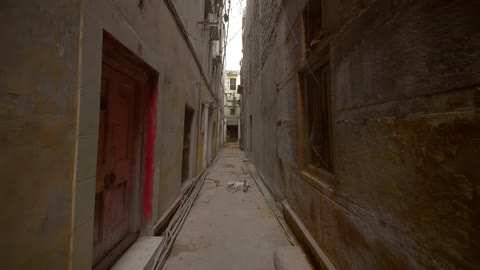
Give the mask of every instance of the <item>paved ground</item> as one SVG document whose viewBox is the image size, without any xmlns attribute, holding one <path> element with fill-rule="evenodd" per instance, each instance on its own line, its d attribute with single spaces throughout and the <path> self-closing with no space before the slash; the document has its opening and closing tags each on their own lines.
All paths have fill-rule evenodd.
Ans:
<svg viewBox="0 0 480 270">
<path fill-rule="evenodd" d="M 174 244 L 172 251 L 164 268 L 169 270 L 186 269 L 224 270 L 249 269 L 274 269 L 273 259 L 275 248 L 283 246 L 290 246 L 272 215 L 253 179 L 242 171 L 242 164 L 248 160 L 245 154 L 239 150 L 238 145 L 230 144 L 223 148 L 210 168 L 203 187 L 198 196 L 197 200 L 190 213 Z M 230 181 L 243 181 L 244 178 L 251 186 L 248 192 L 228 193 L 223 186 Z"/>
</svg>

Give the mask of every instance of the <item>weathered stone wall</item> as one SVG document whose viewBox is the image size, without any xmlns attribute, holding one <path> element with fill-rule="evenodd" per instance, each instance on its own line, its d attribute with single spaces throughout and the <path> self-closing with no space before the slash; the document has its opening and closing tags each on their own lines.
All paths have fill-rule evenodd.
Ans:
<svg viewBox="0 0 480 270">
<path fill-rule="evenodd" d="M 269 9 L 262 8 L 267 1 L 248 1 L 244 39 L 243 81 L 245 86 L 242 118 L 244 134 L 243 144 L 248 151 L 253 142 L 252 158 L 278 199 L 286 198 L 323 250 L 338 269 L 478 269 L 480 265 L 478 255 L 480 236 L 480 175 L 475 168 L 480 152 L 480 64 L 478 60 L 480 37 L 477 27 L 480 21 L 476 13 L 480 8 L 478 1 L 347 1 L 322 0 L 324 38 L 318 46 L 329 53 L 332 89 L 332 121 L 334 165 L 333 184 L 306 176 L 299 170 L 299 148 L 297 74 L 304 62 L 302 23 L 302 12 L 305 0 L 268 3 Z M 252 142 L 249 138 L 249 116 L 253 118 Z"/>
<path fill-rule="evenodd" d="M 88 0 L 57 3 L 62 1 L 6 1 L 0 3 L 1 40 L 2 44 L 0 70 L 0 171 L 2 178 L 0 185 L 1 219 L 0 225 L 2 269 L 92 269 L 93 232 L 101 84 L 103 36 L 106 32 L 158 73 L 158 86 L 156 125 L 152 211 L 146 215 L 138 206 L 131 220 L 142 219 L 142 234 L 153 234 L 154 225 L 181 195 L 181 179 L 184 119 L 185 104 L 195 109 L 192 155 L 192 167 L 198 172 L 202 170 L 203 155 L 199 150 L 198 163 L 195 148 L 203 149 L 203 134 L 199 134 L 201 104 L 215 100 L 207 82 L 219 84 L 223 82 L 218 70 L 216 82 L 203 77 L 194 57 L 196 53 L 207 76 L 215 75 L 208 72 L 209 60 L 209 33 L 196 23 L 203 20 L 203 1 L 190 5 L 184 0 L 173 1 L 181 21 L 191 35 L 199 39 L 192 53 L 175 18 L 164 1 L 130 1 Z M 218 135 L 213 135 L 210 152 L 215 152 L 218 147 Z M 218 127 L 218 111 L 214 111 L 210 125 Z M 143 205 L 143 201 L 139 200 L 136 204 Z"/>
<path fill-rule="evenodd" d="M 280 6 L 281 1 L 274 0 L 256 1 L 248 3 L 246 11 L 248 15 L 243 36 L 245 53 L 242 74 L 242 82 L 245 86 L 243 101 L 242 115 L 243 127 L 250 126 L 250 115 L 252 115 L 252 128 L 257 131 L 251 137 L 248 130 L 242 130 L 244 138 L 243 143 L 246 150 L 254 152 L 250 157 L 255 160 L 261 174 L 265 177 L 270 188 L 277 194 L 281 194 L 281 185 L 272 179 L 280 179 L 281 165 L 277 152 L 276 117 L 277 113 L 275 84 L 277 80 L 275 57 L 271 56 L 275 54 L 276 47 L 277 33 L 276 23 L 278 15 L 281 11 Z M 263 148 L 254 147 L 250 145 L 262 145 Z"/>
<path fill-rule="evenodd" d="M 80 15 L 80 1 L 14 1 L 6 0 L 0 2 L 0 29 L 1 33 L 0 68 L 0 197 L 1 210 L 0 221 L 0 250 L 2 261 L 2 269 L 69 269 L 71 254 L 72 203 L 73 199 L 74 170 L 77 133 L 77 117 Z"/>
<path fill-rule="evenodd" d="M 206 85 L 211 82 L 211 78 L 204 78 L 194 56 L 196 54 L 206 75 L 209 77 L 208 68 L 203 60 L 208 60 L 209 44 L 207 40 L 209 32 L 203 31 L 197 22 L 203 20 L 203 2 L 199 2 L 194 5 L 187 5 L 186 1 L 172 1 L 177 15 L 191 36 L 199 39 L 200 41 L 191 40 L 194 52 L 189 47 L 174 15 L 164 1 L 143 1 L 143 6 L 139 6 L 139 1 L 84 0 L 82 12 L 84 24 L 83 31 L 84 51 L 88 53 L 88 48 L 92 46 L 99 51 L 91 55 L 84 54 L 82 65 L 87 70 L 97 70 L 90 76 L 99 82 L 100 78 L 102 35 L 104 31 L 111 35 L 159 74 L 158 87 L 154 165 L 152 211 L 151 217 L 144 217 L 142 213 L 137 213 L 149 223 L 142 224 L 143 234 L 152 234 L 158 220 L 171 208 L 173 203 L 181 196 L 181 180 L 185 105 L 195 110 L 193 125 L 192 166 L 194 173 L 202 171 L 203 153 L 203 135 L 200 129 L 200 116 L 202 103 L 216 99 Z M 88 203 L 94 198 L 90 188 L 87 195 L 76 205 L 88 205 L 86 222 L 83 230 L 75 228 L 79 232 L 74 235 L 74 259 L 72 264 L 74 269 L 91 268 L 91 252 L 93 244 L 93 205 Z M 92 143 L 85 148 L 85 152 L 90 154 L 95 167 L 96 160 L 97 143 Z M 90 91 L 100 94 L 100 86 L 98 82 Z M 93 166 L 91 183 L 95 184 L 95 168 Z M 90 106 L 94 108 L 99 106 L 99 98 Z M 216 121 L 217 117 L 212 117 L 212 121 Z M 216 150 L 213 143 L 212 152 Z"/>
</svg>

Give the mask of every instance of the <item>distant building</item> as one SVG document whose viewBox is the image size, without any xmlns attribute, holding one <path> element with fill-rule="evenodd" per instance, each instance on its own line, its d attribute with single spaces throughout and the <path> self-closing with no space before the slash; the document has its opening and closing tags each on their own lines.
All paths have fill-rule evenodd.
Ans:
<svg viewBox="0 0 480 270">
<path fill-rule="evenodd" d="M 240 101 L 240 94 L 237 93 L 237 88 L 240 84 L 240 71 L 226 71 L 225 80 L 224 112 L 224 137 L 226 142 L 237 142 L 240 138 L 239 139 L 240 131 L 240 114 L 241 110 Z"/>
</svg>

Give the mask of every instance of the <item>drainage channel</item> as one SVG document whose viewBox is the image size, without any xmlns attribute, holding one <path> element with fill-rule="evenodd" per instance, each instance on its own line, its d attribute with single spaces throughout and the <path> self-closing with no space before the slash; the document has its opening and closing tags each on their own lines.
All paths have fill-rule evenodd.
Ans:
<svg viewBox="0 0 480 270">
<path fill-rule="evenodd" d="M 165 238 L 161 245 L 159 255 L 154 268 L 156 270 L 161 270 L 165 264 L 169 255 L 171 251 L 172 246 L 182 227 L 194 203 L 197 196 L 203 185 L 208 174 L 207 169 L 189 189 L 186 194 L 182 199 L 180 206 L 176 212 L 174 216 L 170 222 L 165 232 Z"/>
</svg>

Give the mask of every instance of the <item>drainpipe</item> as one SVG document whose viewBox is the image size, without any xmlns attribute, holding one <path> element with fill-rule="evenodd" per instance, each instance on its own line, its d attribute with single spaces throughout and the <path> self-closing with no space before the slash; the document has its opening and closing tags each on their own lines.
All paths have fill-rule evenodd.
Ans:
<svg viewBox="0 0 480 270">
<path fill-rule="evenodd" d="M 238 126 L 238 141 L 239 145 L 241 141 L 241 127 L 240 123 L 241 121 L 239 117 L 237 124 Z"/>
<path fill-rule="evenodd" d="M 203 160 L 202 167 L 205 169 L 207 167 L 208 161 L 207 162 L 208 156 L 207 158 L 208 149 L 209 145 L 208 144 L 209 138 L 208 140 L 209 134 L 209 113 L 210 107 L 213 102 L 214 101 L 205 101 L 204 104 L 204 141 L 203 146 L 204 144 L 203 151 Z"/>
<path fill-rule="evenodd" d="M 220 132 L 221 140 L 220 138 L 221 147 L 223 147 L 224 143 L 224 119 L 223 114 L 222 112 L 221 121 L 221 125 Z"/>
</svg>

